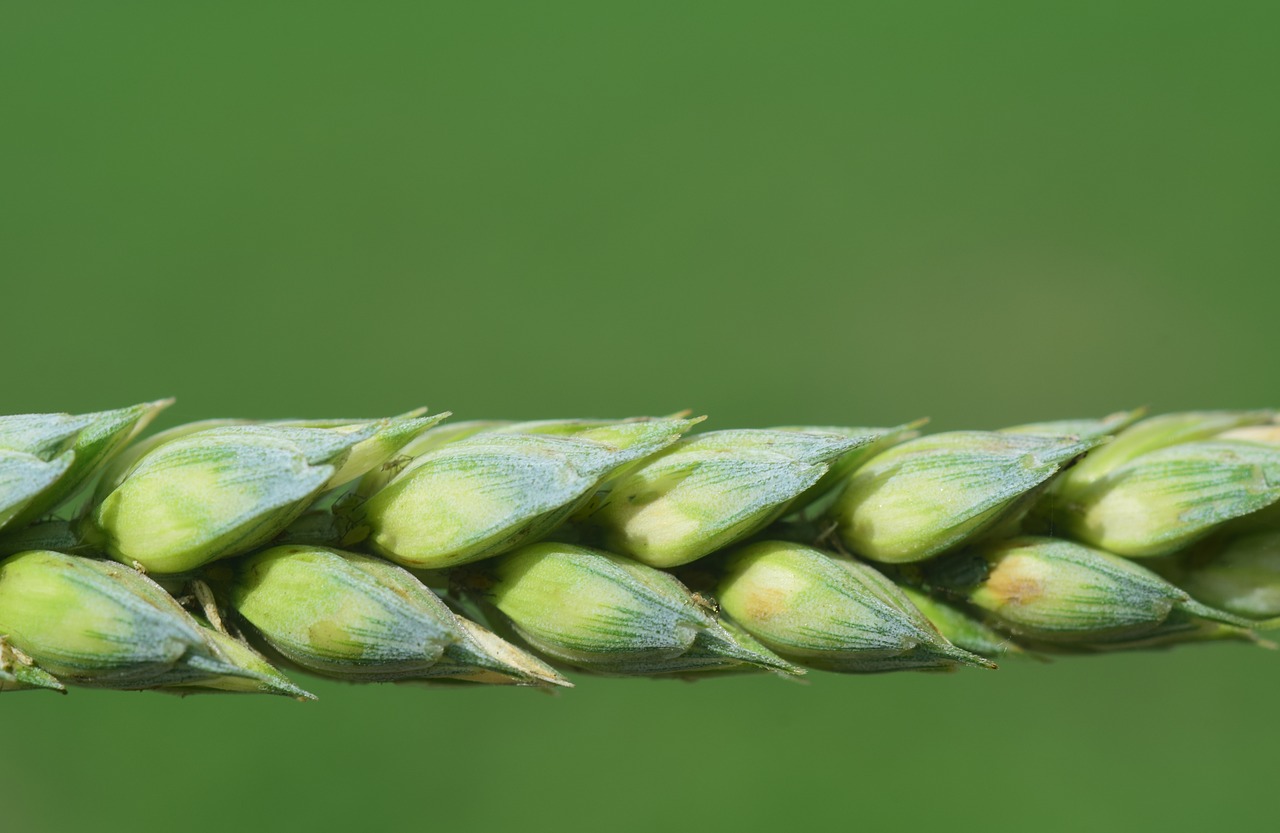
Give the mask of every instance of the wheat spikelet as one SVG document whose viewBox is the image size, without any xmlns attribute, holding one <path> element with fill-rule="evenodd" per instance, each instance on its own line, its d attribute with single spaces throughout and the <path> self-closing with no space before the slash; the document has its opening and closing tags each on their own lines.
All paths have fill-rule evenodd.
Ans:
<svg viewBox="0 0 1280 833">
<path fill-rule="evenodd" d="M 1141 412 L 979 431 L 920 434 L 920 422 L 888 428 L 796 427 L 690 432 L 701 420 L 682 415 L 615 420 L 445 423 L 421 410 L 383 420 L 199 421 L 132 442 L 168 401 L 97 413 L 0 416 L 0 691 L 81 686 L 165 691 L 263 693 L 310 699 L 281 668 L 356 682 L 569 687 L 568 673 L 698 679 L 739 672 L 795 678 L 812 670 L 853 673 L 995 667 L 995 658 L 1159 647 L 1221 639 L 1253 641 L 1280 616 L 1280 424 L 1271 411 L 1183 413 L 1144 419 Z"/>
</svg>

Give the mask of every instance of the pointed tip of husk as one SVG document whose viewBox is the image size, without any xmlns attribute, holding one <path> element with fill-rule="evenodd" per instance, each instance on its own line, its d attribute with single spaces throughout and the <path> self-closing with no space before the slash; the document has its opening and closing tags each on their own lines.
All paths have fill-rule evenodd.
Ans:
<svg viewBox="0 0 1280 833">
<path fill-rule="evenodd" d="M 26 665 L 15 663 L 7 669 L 0 668 L 0 691 L 4 691 L 6 683 L 10 686 L 10 690 L 44 690 L 53 691 L 60 694 L 66 694 L 67 690 L 65 685 L 52 675 L 33 665 Z"/>
<path fill-rule="evenodd" d="M 476 682 L 510 682 L 525 686 L 573 688 L 574 684 L 550 665 L 498 636 L 486 628 L 459 615 L 458 621 L 469 638 L 470 644 L 463 642 L 456 646 L 470 655 L 470 659 L 477 667 L 504 679 L 488 680 L 476 677 Z"/>
<path fill-rule="evenodd" d="M 1280 617 L 1271 617 L 1273 618 L 1259 620 L 1252 622 L 1251 629 L 1258 631 L 1265 631 L 1280 630 Z"/>
<path fill-rule="evenodd" d="M 955 662 L 957 665 L 994 670 L 999 668 L 998 664 L 991 659 L 961 648 L 942 638 L 932 640 L 926 645 L 922 643 L 922 647 L 926 647 L 937 657 Z"/>
<path fill-rule="evenodd" d="M 1190 598 L 1188 598 L 1177 605 L 1184 612 L 1205 620 L 1219 623 L 1246 630 L 1255 630 L 1260 629 L 1268 630 L 1273 628 L 1265 627 L 1266 623 L 1244 618 L 1199 602 Z M 1280 627 L 1280 617 L 1274 620 L 1269 620 L 1276 623 L 1275 627 Z"/>
<path fill-rule="evenodd" d="M 728 660 L 735 660 L 745 665 L 787 677 L 800 677 L 808 674 L 806 669 L 789 661 L 770 650 L 736 624 L 727 620 L 714 620 L 714 625 L 703 628 L 699 633 L 699 638 L 704 641 L 704 647 L 711 647 L 714 652 Z"/>
</svg>

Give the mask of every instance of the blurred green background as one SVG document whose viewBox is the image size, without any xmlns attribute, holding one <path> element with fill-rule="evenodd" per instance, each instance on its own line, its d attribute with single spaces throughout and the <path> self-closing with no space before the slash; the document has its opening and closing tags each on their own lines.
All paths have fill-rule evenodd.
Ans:
<svg viewBox="0 0 1280 833">
<path fill-rule="evenodd" d="M 797 423 L 895 423 L 930 414 L 939 430 L 1098 414 L 1145 403 L 1159 409 L 1280 405 L 1277 370 L 1280 7 L 1272 3 L 356 3 L 8 4 L 0 32 L 0 244 L 7 364 L 3 411 L 101 409 L 174 394 L 164 425 L 211 416 L 374 416 L 425 404 L 468 418 L 706 412 L 716 427 Z M 764 678 L 683 683 L 586 679 L 561 697 L 511 690 L 442 691 L 313 682 L 321 702 L 91 692 L 5 697 L 0 706 L 4 830 L 224 830 L 269 825 L 460 830 L 892 827 L 931 830 L 1225 829 L 1256 824 L 1269 804 L 1280 656 L 1229 645 L 936 676 L 815 677 L 807 687 Z"/>
</svg>

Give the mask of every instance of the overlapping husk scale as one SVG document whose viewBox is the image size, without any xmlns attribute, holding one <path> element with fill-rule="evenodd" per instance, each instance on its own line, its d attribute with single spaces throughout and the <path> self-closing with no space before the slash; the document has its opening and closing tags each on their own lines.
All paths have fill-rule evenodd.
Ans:
<svg viewBox="0 0 1280 833">
<path fill-rule="evenodd" d="M 448 422 L 424 409 L 375 419 L 204 420 L 136 439 L 169 400 L 93 413 L 0 415 L 0 692 L 84 686 L 177 693 L 267 693 L 312 700 L 288 675 L 297 672 L 346 681 L 447 686 L 494 684 L 552 689 L 571 686 L 570 673 L 693 679 L 764 673 L 792 679 L 813 671 L 855 673 L 995 667 L 998 660 L 1232 640 L 1269 644 L 1257 634 L 1280 623 L 1280 419 L 1268 410 L 1190 412 L 1148 417 L 1143 410 L 977 431 L 922 433 L 923 419 L 888 427 L 806 426 L 708 431 L 690 414 L 619 419 Z"/>
</svg>

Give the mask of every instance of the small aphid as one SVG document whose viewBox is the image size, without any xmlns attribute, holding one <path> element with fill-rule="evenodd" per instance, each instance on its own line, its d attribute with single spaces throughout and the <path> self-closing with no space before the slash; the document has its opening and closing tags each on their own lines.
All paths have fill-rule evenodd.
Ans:
<svg viewBox="0 0 1280 833">
<path fill-rule="evenodd" d="M 718 601 L 713 597 L 700 592 L 692 592 L 690 595 L 693 602 L 697 605 L 713 615 L 719 615 L 720 611 L 720 607 Z"/>
</svg>

